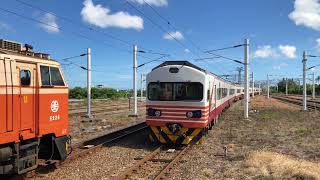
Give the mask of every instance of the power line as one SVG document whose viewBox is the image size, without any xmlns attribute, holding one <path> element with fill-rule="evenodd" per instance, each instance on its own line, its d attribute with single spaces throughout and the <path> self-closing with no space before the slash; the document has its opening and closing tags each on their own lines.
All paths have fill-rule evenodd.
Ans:
<svg viewBox="0 0 320 180">
<path fill-rule="evenodd" d="M 127 0 L 126 1 L 126 2 L 128 5 L 139 13 L 146 18 L 155 26 L 162 31 L 167 34 L 179 44 L 184 48 L 186 49 L 190 49 L 187 46 L 178 39 L 175 37 L 169 32 L 164 28 L 153 20 L 143 12 L 137 8 L 131 3 Z M 191 51 L 194 55 L 199 56 L 196 54 L 192 51 Z"/>
<path fill-rule="evenodd" d="M 219 58 L 221 57 L 215 56 L 213 57 L 208 57 L 204 58 L 192 59 L 195 61 L 210 60 L 211 59 Z"/>
<path fill-rule="evenodd" d="M 152 8 L 154 7 L 150 5 L 147 1 L 143 0 L 146 5 L 147 3 L 148 7 L 150 7 L 155 14 L 156 14 L 164 21 L 176 31 L 177 31 L 177 28 L 166 18 L 162 15 L 154 8 Z M 190 43 L 191 44 L 197 49 L 201 52 L 202 52 L 201 48 L 197 45 L 190 39 L 187 39 Z"/>
<path fill-rule="evenodd" d="M 210 52 L 206 52 L 208 53 L 219 57 L 225 59 L 230 60 L 241 64 L 245 64 L 239 60 L 235 59 L 220 55 Z"/>
<path fill-rule="evenodd" d="M 141 67 L 152 62 L 158 61 L 163 58 L 167 56 L 162 56 L 153 60 L 149 61 L 137 66 L 137 68 Z"/>
<path fill-rule="evenodd" d="M 54 13 L 39 7 L 35 6 L 24 1 L 18 0 L 14 0 L 17 2 L 24 5 L 41 11 L 47 13 L 64 20 L 72 24 L 76 25 L 80 27 L 83 27 L 91 31 L 94 31 L 105 35 L 112 39 L 122 42 L 124 44 L 129 45 L 131 46 L 132 44 L 127 41 L 123 40 L 112 35 L 108 33 L 102 31 L 96 30 L 98 29 L 91 27 L 93 26 L 87 27 L 83 26 L 83 25 L 76 22 L 66 17 L 58 15 Z"/>
<path fill-rule="evenodd" d="M 215 49 L 206 51 L 207 52 L 212 52 L 217 51 L 230 49 L 237 48 L 245 45 L 243 44 L 238 44 L 240 45 L 236 45 L 222 48 Z"/>
<path fill-rule="evenodd" d="M 33 5 L 24 1 L 20 0 L 14 0 L 17 2 L 24 5 L 34 9 L 40 10 L 41 11 L 52 15 L 65 21 L 78 26 L 79 27 L 87 29 L 91 31 L 93 31 L 104 35 L 114 40 L 116 40 L 126 45 L 131 46 L 135 44 L 128 41 L 126 41 L 111 34 L 104 31 L 99 30 L 96 28 L 95 28 L 92 26 L 87 27 L 81 24 L 74 21 L 69 18 L 62 16 L 39 7 Z M 151 52 L 153 52 L 155 51 L 145 48 L 143 48 Z M 160 52 L 159 54 L 161 54 Z"/>
<path fill-rule="evenodd" d="M 4 9 L 0 7 L 0 11 L 15 15 L 24 19 L 34 22 L 50 27 L 57 29 L 60 31 L 61 31 L 65 30 L 63 28 L 52 25 L 39 20 L 25 16 L 9 10 L 5 9 Z M 69 34 L 71 34 L 75 36 L 77 36 L 90 41 L 96 41 L 101 43 L 109 47 L 111 47 L 120 51 L 126 52 L 127 53 L 132 54 L 132 52 L 126 49 L 123 49 L 115 46 L 111 44 L 107 43 L 104 41 L 98 41 L 90 38 L 80 33 L 70 31 Z M 148 59 L 152 59 L 152 58 L 138 54 L 138 56 Z"/>
</svg>

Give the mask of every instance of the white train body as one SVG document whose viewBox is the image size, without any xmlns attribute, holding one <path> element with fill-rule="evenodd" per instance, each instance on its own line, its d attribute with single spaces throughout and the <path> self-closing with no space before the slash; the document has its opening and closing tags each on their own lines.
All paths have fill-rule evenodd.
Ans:
<svg viewBox="0 0 320 180">
<path fill-rule="evenodd" d="M 206 129 L 210 129 L 218 115 L 226 108 L 230 106 L 234 102 L 242 98 L 243 94 L 243 87 L 223 79 L 186 61 L 167 61 L 152 70 L 147 76 L 146 80 L 147 86 L 147 98 L 146 105 L 147 109 L 146 122 L 151 128 L 151 133 L 150 138 L 164 143 L 188 144 L 193 139 L 198 139 L 195 141 L 200 141 Z M 259 91 L 259 88 L 254 91 Z"/>
</svg>

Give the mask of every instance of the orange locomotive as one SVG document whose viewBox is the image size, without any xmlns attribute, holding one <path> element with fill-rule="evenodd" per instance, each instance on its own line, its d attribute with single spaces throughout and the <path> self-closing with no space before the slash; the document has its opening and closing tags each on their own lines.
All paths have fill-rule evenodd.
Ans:
<svg viewBox="0 0 320 180">
<path fill-rule="evenodd" d="M 32 46 L 28 45 L 22 46 L 21 44 L 4 40 L 0 40 L 0 174 L 9 174 L 16 173 L 21 174 L 36 168 L 38 163 L 38 159 L 53 160 L 62 160 L 66 159 L 68 152 L 69 137 L 68 120 L 68 87 L 61 71 L 60 65 L 57 61 L 51 60 L 48 54 L 32 52 Z"/>
</svg>

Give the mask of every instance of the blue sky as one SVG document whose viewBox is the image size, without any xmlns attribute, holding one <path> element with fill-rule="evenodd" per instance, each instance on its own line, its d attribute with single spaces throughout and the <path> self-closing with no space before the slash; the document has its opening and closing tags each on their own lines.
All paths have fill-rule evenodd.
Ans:
<svg viewBox="0 0 320 180">
<path fill-rule="evenodd" d="M 313 55 L 320 55 L 320 2 L 316 0 L 265 0 L 261 1 L 251 0 L 236 1 L 232 0 L 204 0 L 200 1 L 192 0 L 128 0 L 129 4 L 124 0 L 75 0 L 69 1 L 35 0 L 31 1 L 21 0 L 3 0 L 0 12 L 0 38 L 26 43 L 33 45 L 35 51 L 47 52 L 56 60 L 85 53 L 88 46 L 92 49 L 93 79 L 93 85 L 102 84 L 106 86 L 123 89 L 131 87 L 132 81 L 132 44 L 136 43 L 140 47 L 150 50 L 155 53 L 140 54 L 151 59 L 138 56 L 138 65 L 159 57 L 158 53 L 163 53 L 171 55 L 162 60 L 188 60 L 216 74 L 235 74 L 239 64 L 222 59 L 195 62 L 193 59 L 209 57 L 204 51 L 243 43 L 244 38 L 250 38 L 250 62 L 251 70 L 255 72 L 256 80 L 266 79 L 266 74 L 283 75 L 290 77 L 296 77 L 302 73 L 301 55 L 304 50 Z M 64 65 L 63 69 L 70 86 L 86 86 L 86 72 L 76 66 Z M 217 52 L 218 54 L 233 58 L 243 60 L 243 47 Z M 154 62 L 139 69 L 138 74 L 147 73 L 160 62 Z M 86 66 L 86 57 L 71 60 L 75 63 Z M 320 60 L 315 58 L 308 61 L 308 66 L 320 64 Z M 3 10 L 9 10 L 32 20 L 25 19 Z M 46 13 L 38 9 L 27 6 L 23 2 L 50 12 Z M 169 20 L 171 26 L 166 23 L 157 13 Z M 105 34 L 110 34 L 121 41 L 113 39 Z M 89 30 L 90 26 L 97 31 Z M 173 36 L 180 41 L 174 41 Z M 147 6 L 146 1 L 153 7 Z M 314 70 L 317 74 L 319 68 Z M 165 31 L 171 33 L 166 35 Z"/>
</svg>

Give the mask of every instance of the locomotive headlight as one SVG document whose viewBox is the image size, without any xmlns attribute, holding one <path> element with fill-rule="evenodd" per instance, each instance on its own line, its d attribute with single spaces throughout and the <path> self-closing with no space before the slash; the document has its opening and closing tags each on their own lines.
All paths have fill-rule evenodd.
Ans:
<svg viewBox="0 0 320 180">
<path fill-rule="evenodd" d="M 156 110 L 154 114 L 155 116 L 160 117 L 161 115 L 161 111 L 160 110 Z"/>
<path fill-rule="evenodd" d="M 188 112 L 186 113 L 186 117 L 191 118 L 201 118 L 202 117 L 202 113 L 201 110 L 196 110 L 194 111 Z"/>
<path fill-rule="evenodd" d="M 186 115 L 188 118 L 192 118 L 193 116 L 193 112 L 187 112 Z"/>
</svg>

